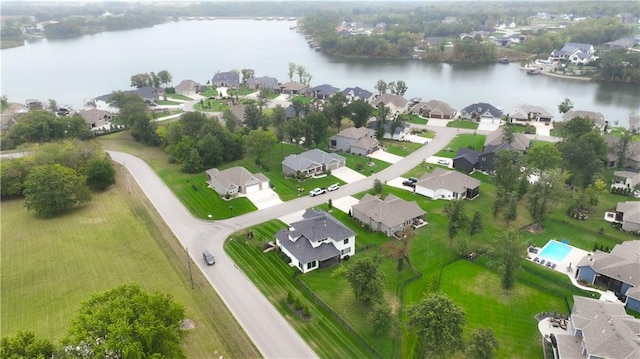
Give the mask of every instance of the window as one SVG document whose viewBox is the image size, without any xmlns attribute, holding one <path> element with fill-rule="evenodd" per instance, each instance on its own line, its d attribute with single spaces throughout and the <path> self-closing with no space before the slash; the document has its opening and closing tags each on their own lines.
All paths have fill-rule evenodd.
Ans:
<svg viewBox="0 0 640 359">
<path fill-rule="evenodd" d="M 351 252 L 351 248 L 349 247 L 350 248 L 343 249 L 341 252 L 342 255 L 345 255 L 350 253 Z"/>
<path fill-rule="evenodd" d="M 314 259 L 314 261 L 307 263 L 307 269 L 311 269 L 315 267 L 316 267 L 316 262 Z"/>
<path fill-rule="evenodd" d="M 344 245 L 345 243 L 345 245 L 349 243 L 349 238 L 348 238 L 344 240 L 343 243 Z"/>
</svg>

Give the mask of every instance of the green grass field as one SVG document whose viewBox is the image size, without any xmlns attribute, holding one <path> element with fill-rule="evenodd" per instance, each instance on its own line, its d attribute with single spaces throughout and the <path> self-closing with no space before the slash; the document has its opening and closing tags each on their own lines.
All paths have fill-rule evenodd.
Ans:
<svg viewBox="0 0 640 359">
<path fill-rule="evenodd" d="M 444 148 L 435 154 L 437 156 L 453 158 L 457 152 L 458 148 L 471 148 L 480 151 L 483 149 L 484 143 L 487 135 L 471 134 L 459 134 Z"/>
<path fill-rule="evenodd" d="M 407 142 L 403 142 L 388 140 L 383 140 L 382 143 L 386 150 L 386 152 L 403 157 L 405 157 L 414 152 L 423 146 L 423 144 L 417 143 Z"/>
<path fill-rule="evenodd" d="M 175 94 L 168 94 L 167 97 L 173 99 L 187 101 L 192 101 L 193 99 L 187 96 L 181 95 L 182 94 L 177 94 L 173 93 Z"/>
<path fill-rule="evenodd" d="M 93 201 L 56 218 L 42 219 L 25 209 L 23 200 L 0 201 L 2 213 L 1 272 L 1 336 L 13 335 L 19 330 L 32 330 L 39 336 L 58 342 L 64 334 L 72 316 L 92 293 L 105 291 L 125 282 L 136 282 L 147 291 L 168 293 L 185 306 L 187 316 L 197 324 L 187 335 L 183 347 L 188 358 L 234 357 L 249 358 L 261 357 L 259 353 L 208 282 L 197 269 L 193 269 L 194 290 L 191 286 L 186 253 L 137 186 L 133 185 L 129 195 L 122 174 L 118 173 L 118 183 L 103 193 L 95 194 Z"/>
<path fill-rule="evenodd" d="M 477 129 L 479 125 L 479 123 L 474 121 L 466 120 L 455 120 L 447 123 L 447 127 L 459 128 L 468 129 Z"/>
</svg>

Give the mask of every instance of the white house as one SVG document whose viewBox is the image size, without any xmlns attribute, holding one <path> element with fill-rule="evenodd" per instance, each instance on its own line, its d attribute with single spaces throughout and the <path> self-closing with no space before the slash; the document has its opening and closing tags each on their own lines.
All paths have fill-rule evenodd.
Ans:
<svg viewBox="0 0 640 359">
<path fill-rule="evenodd" d="M 569 61 L 573 64 L 587 64 L 597 59 L 593 45 L 589 44 L 575 43 L 565 43 L 561 50 L 553 50 L 550 55 L 548 60 L 553 61 L 564 60 Z"/>
<path fill-rule="evenodd" d="M 290 260 L 289 265 L 298 268 L 303 274 L 316 269 L 327 267 L 355 254 L 355 233 L 329 214 L 320 210 L 310 209 L 303 214 L 303 220 L 291 224 L 289 228 L 283 229 L 276 233 L 276 244 L 280 249 Z"/>
<path fill-rule="evenodd" d="M 425 173 L 415 185 L 414 192 L 421 195 L 434 199 L 442 199 L 449 200 L 469 198 L 475 198 L 479 193 L 480 181 L 472 177 L 456 171 L 451 171 L 440 168 L 436 168 L 432 173 Z"/>
</svg>

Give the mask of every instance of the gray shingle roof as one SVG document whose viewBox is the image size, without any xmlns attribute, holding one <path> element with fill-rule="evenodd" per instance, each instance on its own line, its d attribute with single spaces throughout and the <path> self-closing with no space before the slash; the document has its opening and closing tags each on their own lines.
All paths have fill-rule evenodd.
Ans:
<svg viewBox="0 0 640 359">
<path fill-rule="evenodd" d="M 350 87 L 345 89 L 341 92 L 346 96 L 351 96 L 357 99 L 363 100 L 367 100 L 373 96 L 373 93 L 359 87 Z"/>
<path fill-rule="evenodd" d="M 486 147 L 485 151 L 489 152 L 489 148 L 493 149 L 494 148 L 489 146 L 498 146 L 505 143 L 504 138 L 504 132 L 503 128 L 498 128 L 498 129 L 487 134 L 484 145 Z M 512 148 L 523 152 L 527 150 L 530 144 L 530 140 L 522 133 L 513 133 L 513 141 L 509 144 Z"/>
<path fill-rule="evenodd" d="M 311 94 L 315 96 L 322 97 L 328 97 L 339 91 L 339 88 L 326 84 L 322 84 L 324 85 L 320 85 L 306 89 L 305 92 L 307 94 Z"/>
<path fill-rule="evenodd" d="M 425 173 L 415 185 L 430 189 L 445 189 L 455 193 L 462 193 L 469 189 L 473 189 L 479 187 L 480 181 L 474 178 L 456 171 L 451 171 L 440 168 L 436 168 L 432 173 Z"/>
<path fill-rule="evenodd" d="M 578 264 L 578 267 L 588 266 L 598 273 L 603 274 L 609 277 L 635 286 L 640 288 L 640 240 L 629 241 L 616 245 L 610 253 L 600 251 L 596 251 L 593 255 L 583 257 Z"/>
<path fill-rule="evenodd" d="M 212 79 L 212 83 L 214 86 L 218 84 L 225 84 L 229 86 L 239 86 L 240 82 L 240 74 L 236 72 L 230 71 L 228 72 L 219 72 L 214 75 Z"/>
<path fill-rule="evenodd" d="M 433 114 L 440 114 L 446 116 L 452 117 L 456 114 L 456 110 L 446 103 L 442 101 L 436 100 L 431 100 L 424 102 L 420 102 L 413 107 L 412 110 L 417 111 L 421 109 L 424 109 L 428 111 Z"/>
<path fill-rule="evenodd" d="M 390 228 L 400 225 L 410 220 L 424 215 L 426 212 L 420 208 L 415 201 L 409 202 L 403 200 L 391 194 L 390 194 L 383 200 L 367 193 L 358 203 L 351 208 L 362 213 L 375 222 L 381 223 Z"/>
<path fill-rule="evenodd" d="M 240 186 L 244 187 L 256 184 L 260 182 L 264 182 L 269 180 L 262 173 L 253 174 L 251 173 L 243 167 L 233 167 L 222 171 L 221 171 L 216 168 L 210 169 L 206 171 L 212 181 L 217 182 L 221 188 L 227 189 L 234 186 Z"/>
<path fill-rule="evenodd" d="M 503 115 L 503 111 L 490 104 L 486 103 L 478 102 L 480 103 L 475 103 L 468 106 L 462 109 L 461 112 L 464 112 L 468 114 L 475 112 L 479 114 L 483 114 L 488 112 L 493 118 L 499 118 Z"/>
<path fill-rule="evenodd" d="M 563 119 L 565 122 L 577 117 L 586 118 L 593 120 L 596 125 L 602 127 L 606 125 L 606 121 L 604 115 L 599 112 L 580 110 L 571 110 L 564 114 Z"/>
<path fill-rule="evenodd" d="M 299 154 L 292 154 L 287 156 L 281 163 L 294 170 L 303 170 L 320 165 L 326 165 L 334 161 L 343 162 L 347 160 L 344 157 L 334 153 L 328 153 L 318 149 L 312 149 Z"/>
<path fill-rule="evenodd" d="M 410 127 L 409 125 L 405 123 L 401 123 L 398 127 L 396 127 L 394 132 L 393 135 L 397 135 L 401 134 L 404 130 Z M 375 131 L 377 127 L 377 121 L 379 120 L 373 120 L 368 123 L 366 127 L 371 130 Z M 384 127 L 385 133 L 389 133 L 390 135 L 391 129 L 391 121 L 386 121 L 384 125 Z"/>
</svg>

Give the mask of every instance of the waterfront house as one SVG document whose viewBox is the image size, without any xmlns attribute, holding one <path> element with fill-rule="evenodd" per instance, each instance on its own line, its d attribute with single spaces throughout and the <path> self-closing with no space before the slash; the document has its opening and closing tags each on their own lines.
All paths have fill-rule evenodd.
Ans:
<svg viewBox="0 0 640 359">
<path fill-rule="evenodd" d="M 279 88 L 279 84 L 277 79 L 273 77 L 264 76 L 260 77 L 251 77 L 246 80 L 246 87 L 250 89 L 256 90 L 260 90 L 264 89 L 268 90 L 275 91 Z"/>
<path fill-rule="evenodd" d="M 276 244 L 284 255 L 288 257 L 290 266 L 295 267 L 303 273 L 333 265 L 355 254 L 355 233 L 328 213 L 313 208 L 304 212 L 302 220 L 291 224 L 288 228 L 276 232 Z"/>
<path fill-rule="evenodd" d="M 372 136 L 369 130 L 365 127 L 355 128 L 354 126 L 343 130 L 334 136 L 329 138 L 329 148 L 337 150 L 365 156 L 381 148 L 380 144 L 376 138 Z"/>
<path fill-rule="evenodd" d="M 339 92 L 339 88 L 337 88 L 327 84 L 317 86 L 308 88 L 304 92 L 305 96 L 308 96 L 317 99 L 327 99 L 333 95 L 334 93 Z"/>
<path fill-rule="evenodd" d="M 270 188 L 269 179 L 261 173 L 253 174 L 244 168 L 238 166 L 223 170 L 219 170 L 216 168 L 210 169 L 206 171 L 208 187 L 213 189 L 222 196 L 233 196 L 239 194 L 245 194 L 258 192 Z"/>
<path fill-rule="evenodd" d="M 356 204 L 351 207 L 352 217 L 361 223 L 367 225 L 373 231 L 383 232 L 388 236 L 392 236 L 402 231 L 405 227 L 415 225 L 419 223 L 423 220 L 426 213 L 415 201 L 408 202 L 401 199 L 390 193 L 384 200 L 370 194 L 365 194 L 365 196 Z"/>
<path fill-rule="evenodd" d="M 631 171 L 640 171 L 640 141 L 632 141 L 629 142 L 625 156 L 625 162 L 623 167 Z M 614 168 L 618 166 L 619 156 L 617 148 L 620 139 L 613 135 L 607 133 L 604 137 L 606 144 L 607 142 L 608 149 L 606 166 L 609 168 Z"/>
<path fill-rule="evenodd" d="M 424 102 L 420 102 L 414 105 L 411 109 L 412 114 L 427 118 L 442 119 L 454 119 L 458 112 L 445 102 L 437 100 L 431 100 Z"/>
<path fill-rule="evenodd" d="M 435 168 L 432 173 L 425 173 L 415 184 L 414 192 L 421 195 L 434 199 L 441 199 L 450 200 L 467 198 L 472 199 L 479 195 L 479 191 L 480 181 L 472 177 L 456 171 L 447 170 L 440 168 Z"/>
<path fill-rule="evenodd" d="M 597 250 L 593 254 L 589 254 L 583 257 L 577 264 L 577 270 L 575 276 L 578 281 L 604 288 L 613 292 L 629 308 L 640 312 L 640 302 L 635 295 L 640 285 L 640 240 L 632 240 L 618 244 L 608 253 L 603 251 Z M 640 202 L 635 202 L 636 206 L 640 209 Z M 632 293 L 632 298 L 628 298 L 628 293 Z"/>
<path fill-rule="evenodd" d="M 581 64 L 584 65 L 596 60 L 595 51 L 594 47 L 590 44 L 576 43 L 565 43 L 563 47 L 559 50 L 553 50 L 550 55 L 547 61 L 557 61 L 561 60 L 568 61 L 575 65 Z"/>
<path fill-rule="evenodd" d="M 189 97 L 195 95 L 204 91 L 204 86 L 197 82 L 193 80 L 188 79 L 180 82 L 175 88 L 175 93 L 181 95 Z"/>
<path fill-rule="evenodd" d="M 549 110 L 542 106 L 523 104 L 519 104 L 514 106 L 514 107 L 509 114 L 508 121 L 512 123 L 515 121 L 523 122 L 530 121 L 536 121 L 548 123 L 552 121 L 553 116 Z"/>
<path fill-rule="evenodd" d="M 229 89 L 238 89 L 240 85 L 240 74 L 235 71 L 229 71 L 227 72 L 217 72 L 213 77 L 211 83 L 213 87 L 225 87 Z"/>
<path fill-rule="evenodd" d="M 133 90 L 123 91 L 124 95 L 136 95 L 142 98 L 146 104 L 155 104 L 164 95 L 164 91 L 162 88 L 150 87 L 144 87 Z M 93 106 L 97 109 L 115 113 L 119 112 L 119 108 L 111 101 L 111 97 L 113 93 L 95 97 L 91 102 Z"/>
<path fill-rule="evenodd" d="M 380 105 L 383 105 L 389 109 L 389 115 L 391 116 L 404 113 L 407 111 L 409 102 L 402 96 L 394 94 L 381 94 L 383 95 L 378 95 L 371 101 L 371 105 L 376 108 Z"/>
<path fill-rule="evenodd" d="M 318 149 L 314 149 L 298 154 L 292 154 L 287 156 L 282 162 L 282 171 L 287 176 L 296 176 L 300 173 L 304 174 L 305 177 L 309 177 L 326 173 L 329 170 L 333 170 L 345 166 L 346 160 L 344 157 L 334 153 L 328 153 Z"/>
<path fill-rule="evenodd" d="M 345 88 L 342 92 L 348 100 L 349 103 L 356 100 L 360 100 L 364 101 L 368 103 L 373 99 L 373 93 L 367 90 L 363 89 L 359 87 L 348 87 L 350 88 Z"/>
<path fill-rule="evenodd" d="M 279 89 L 280 93 L 291 95 L 298 95 L 303 94 L 308 87 L 307 85 L 299 83 L 291 82 L 286 82 L 288 83 L 280 84 Z"/>
<path fill-rule="evenodd" d="M 563 119 L 564 122 L 568 122 L 574 118 L 578 117 L 591 119 L 595 127 L 596 127 L 602 131 L 604 131 L 609 122 L 605 120 L 603 113 L 598 112 L 582 110 L 571 110 L 564 114 Z"/>
<path fill-rule="evenodd" d="M 487 103 L 479 102 L 467 106 L 460 111 L 460 118 L 467 120 L 474 120 L 478 122 L 482 119 L 501 120 L 503 113 L 503 111 L 492 105 Z"/>
</svg>

